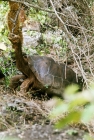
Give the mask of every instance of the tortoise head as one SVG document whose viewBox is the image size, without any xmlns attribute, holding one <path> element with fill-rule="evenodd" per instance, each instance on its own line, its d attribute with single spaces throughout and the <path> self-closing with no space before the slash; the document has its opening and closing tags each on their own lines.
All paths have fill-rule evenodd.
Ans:
<svg viewBox="0 0 94 140">
<path fill-rule="evenodd" d="M 21 37 L 18 35 L 11 33 L 8 35 L 8 38 L 12 44 L 12 47 L 15 49 L 19 47 L 19 44 L 21 47 L 20 43 L 21 45 Z"/>
</svg>

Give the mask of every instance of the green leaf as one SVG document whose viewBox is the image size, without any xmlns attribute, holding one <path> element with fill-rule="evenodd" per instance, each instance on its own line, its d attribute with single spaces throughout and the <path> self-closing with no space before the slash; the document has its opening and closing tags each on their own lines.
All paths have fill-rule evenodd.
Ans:
<svg viewBox="0 0 94 140">
<path fill-rule="evenodd" d="M 66 117 L 61 119 L 55 126 L 56 128 L 60 129 L 64 127 L 69 124 L 74 123 L 76 123 L 80 121 L 82 111 L 81 113 L 81 111 L 77 112 L 79 111 L 74 111 L 70 113 L 66 116 Z"/>
<path fill-rule="evenodd" d="M 90 121 L 94 116 L 94 104 L 87 106 L 86 109 L 83 110 L 81 119 L 82 121 L 82 122 L 86 123 Z"/>
<path fill-rule="evenodd" d="M 63 104 L 62 102 L 62 104 L 53 109 L 50 115 L 49 114 L 50 119 L 53 119 L 61 115 L 64 115 L 62 114 L 68 111 L 68 104 Z"/>
<path fill-rule="evenodd" d="M 69 106 L 69 110 L 74 109 L 79 106 L 81 106 L 85 105 L 88 101 L 87 99 L 81 97 L 77 98 L 77 97 L 72 101 L 70 102 Z"/>
<path fill-rule="evenodd" d="M 88 134 L 84 136 L 84 140 L 94 140 L 94 137 L 93 137 Z"/>
<path fill-rule="evenodd" d="M 68 86 L 65 90 L 65 94 L 73 94 L 77 92 L 79 88 L 79 86 L 77 85 L 70 85 L 72 86 Z"/>
</svg>

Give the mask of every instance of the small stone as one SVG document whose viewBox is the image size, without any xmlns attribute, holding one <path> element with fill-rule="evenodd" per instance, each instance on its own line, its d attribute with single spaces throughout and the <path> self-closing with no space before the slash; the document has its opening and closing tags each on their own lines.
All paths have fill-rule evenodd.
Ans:
<svg viewBox="0 0 94 140">
<path fill-rule="evenodd" d="M 55 129 L 53 132 L 53 134 L 59 134 L 60 132 L 60 130 L 59 129 Z"/>
</svg>

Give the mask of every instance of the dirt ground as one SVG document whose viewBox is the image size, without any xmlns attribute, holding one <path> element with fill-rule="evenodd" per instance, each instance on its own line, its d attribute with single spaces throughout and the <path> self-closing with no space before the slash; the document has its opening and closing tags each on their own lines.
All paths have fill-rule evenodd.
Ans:
<svg viewBox="0 0 94 140">
<path fill-rule="evenodd" d="M 11 90 L 8 88 L 6 88 L 4 84 L 1 84 L 0 87 L 0 140 L 42 140 L 87 140 L 83 137 L 88 134 L 87 129 L 85 131 L 85 128 L 78 126 L 80 127 L 68 126 L 66 127 L 61 130 L 54 128 L 54 124 L 50 121 L 48 117 L 49 109 L 45 107 L 45 102 L 49 101 L 48 100 L 47 98 L 43 100 L 42 100 L 35 98 L 36 97 L 32 95 L 27 93 L 26 95 L 21 95 L 19 92 L 15 93 Z"/>
</svg>

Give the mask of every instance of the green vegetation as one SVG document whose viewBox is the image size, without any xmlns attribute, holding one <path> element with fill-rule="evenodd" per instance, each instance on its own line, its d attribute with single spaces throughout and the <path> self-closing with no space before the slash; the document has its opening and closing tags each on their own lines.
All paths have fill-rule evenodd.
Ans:
<svg viewBox="0 0 94 140">
<path fill-rule="evenodd" d="M 34 20 L 39 22 L 39 24 L 40 22 L 43 27 L 45 22 L 45 24 L 49 22 L 50 22 L 50 18 L 48 18 L 48 12 L 37 10 L 33 8 L 30 8 L 29 17 L 34 19 Z"/>
<path fill-rule="evenodd" d="M 89 124 L 89 123 L 93 123 L 94 115 L 94 85 L 92 85 L 91 84 L 90 89 L 82 91 L 81 93 L 76 93 L 76 90 L 79 88 L 76 86 L 71 86 L 66 89 L 64 94 L 65 100 L 63 101 L 59 99 L 55 99 L 56 101 L 56 105 L 52 111 L 51 110 L 50 116 L 49 116 L 52 121 L 56 122 L 55 124 L 55 128 L 61 129 L 62 128 L 66 126 L 72 124 L 70 125 L 78 124 L 85 125 L 86 128 Z M 90 136 L 86 135 L 88 136 L 85 135 L 85 138 L 89 140 L 89 139 L 92 140 L 94 139 L 90 138 Z M 75 132 L 75 129 L 74 130 Z"/>
<path fill-rule="evenodd" d="M 19 140 L 19 138 L 9 137 L 7 136 L 4 138 L 1 137 L 2 140 Z"/>
<path fill-rule="evenodd" d="M 12 59 L 11 58 L 10 50 L 11 52 L 11 46 L 9 49 L 8 45 L 10 45 L 10 41 L 8 39 L 8 30 L 6 22 L 7 24 L 7 17 L 8 9 L 9 7 L 7 2 L 0 2 L 0 42 L 3 42 L 5 44 L 6 48 L 7 49 L 3 51 L 2 57 L 0 57 L 0 68 L 5 76 L 6 78 L 5 83 L 6 81 L 6 86 L 8 86 L 10 77 L 11 77 L 15 74 L 16 74 L 17 71 L 16 70 L 15 64 L 14 64 Z"/>
<path fill-rule="evenodd" d="M 8 34 L 7 23 L 6 25 L 7 21 L 7 16 L 8 10 L 8 6 L 7 2 L 1 2 L 0 5 L 0 42 L 9 43 L 8 37 L 7 39 Z"/>
</svg>

